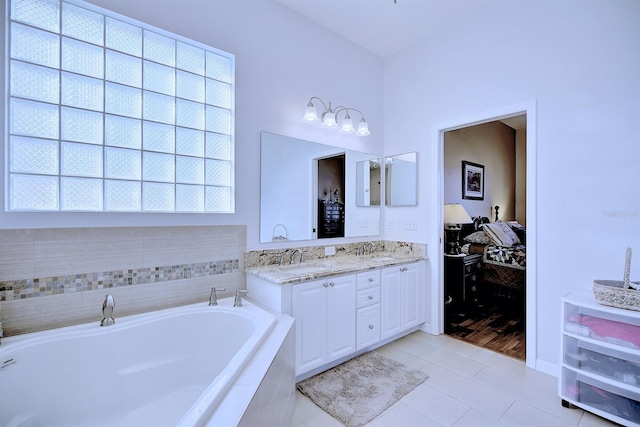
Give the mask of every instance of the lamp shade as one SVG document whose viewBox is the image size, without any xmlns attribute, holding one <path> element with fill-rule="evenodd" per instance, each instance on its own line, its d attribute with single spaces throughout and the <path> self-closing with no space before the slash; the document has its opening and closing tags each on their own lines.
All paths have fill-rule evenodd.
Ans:
<svg viewBox="0 0 640 427">
<path fill-rule="evenodd" d="M 330 110 L 323 114 L 322 123 L 323 127 L 333 128 L 337 126 L 336 116 L 335 113 Z"/>
<path fill-rule="evenodd" d="M 370 134 L 370 133 L 367 122 L 363 119 L 359 122 L 356 134 L 360 136 L 366 136 Z"/>
<path fill-rule="evenodd" d="M 344 133 L 353 133 L 355 130 L 351 117 L 348 114 L 342 122 L 342 125 L 340 131 Z"/>
<path fill-rule="evenodd" d="M 310 123 L 318 121 L 317 111 L 315 107 L 312 103 L 309 103 L 305 110 L 303 118 L 303 121 L 306 122 Z"/>
<path fill-rule="evenodd" d="M 443 213 L 444 219 L 444 223 L 449 224 L 465 224 L 473 222 L 463 205 L 459 204 L 445 204 Z"/>
</svg>

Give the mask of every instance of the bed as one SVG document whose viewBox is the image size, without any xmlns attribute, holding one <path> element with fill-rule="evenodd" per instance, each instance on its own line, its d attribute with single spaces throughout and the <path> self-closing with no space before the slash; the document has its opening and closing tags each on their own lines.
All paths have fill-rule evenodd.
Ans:
<svg viewBox="0 0 640 427">
<path fill-rule="evenodd" d="M 469 254 L 482 254 L 482 277 L 484 282 L 493 285 L 495 293 L 501 294 L 505 293 L 509 296 L 523 297 L 526 285 L 526 229 L 515 221 L 503 222 L 499 221 L 491 223 L 487 217 L 475 217 L 473 224 L 463 225 L 461 233 L 461 239 L 463 243 L 462 252 Z"/>
</svg>

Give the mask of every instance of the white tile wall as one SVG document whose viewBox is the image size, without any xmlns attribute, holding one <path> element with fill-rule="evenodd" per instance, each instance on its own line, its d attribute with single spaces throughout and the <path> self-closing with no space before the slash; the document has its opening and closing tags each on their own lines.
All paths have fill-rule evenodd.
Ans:
<svg viewBox="0 0 640 427">
<path fill-rule="evenodd" d="M 0 316 L 3 320 L 5 336 L 79 323 L 101 320 L 101 307 L 106 294 L 111 292 L 116 302 L 115 317 L 208 300 L 211 287 L 226 288 L 226 292 L 217 293 L 220 298 L 233 295 L 236 289 L 245 289 L 244 256 L 246 249 L 246 226 L 186 226 L 182 227 L 121 227 L 99 228 L 21 229 L 0 230 Z M 235 261 L 217 269 L 218 274 L 201 277 L 192 277 L 155 282 L 78 291 L 74 284 L 64 285 L 64 293 L 41 296 L 37 291 L 14 300 L 14 292 L 4 290 L 3 284 L 13 281 L 39 278 L 41 283 L 52 277 L 100 273 L 123 270 L 162 267 L 177 265 L 221 261 Z"/>
</svg>

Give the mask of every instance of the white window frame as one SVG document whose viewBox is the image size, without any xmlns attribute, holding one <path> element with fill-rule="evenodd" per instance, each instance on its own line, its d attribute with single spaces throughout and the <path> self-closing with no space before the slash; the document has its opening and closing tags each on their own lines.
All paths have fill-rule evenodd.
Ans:
<svg viewBox="0 0 640 427">
<path fill-rule="evenodd" d="M 173 186 L 174 202 L 171 210 L 163 209 L 145 209 L 143 189 L 145 183 L 158 184 L 158 182 L 144 179 L 145 172 L 140 170 L 140 180 L 130 180 L 125 182 L 140 182 L 140 210 L 108 209 L 105 195 L 107 182 L 119 181 L 105 176 L 107 149 L 106 141 L 103 135 L 101 146 L 103 151 L 102 156 L 102 176 L 93 178 L 102 181 L 102 205 L 100 209 L 64 209 L 62 205 L 62 180 L 70 177 L 62 174 L 62 156 L 63 144 L 69 144 L 62 137 L 60 126 L 63 108 L 68 108 L 60 97 L 57 104 L 46 104 L 58 107 L 58 139 L 48 139 L 58 143 L 58 164 L 57 175 L 42 175 L 57 178 L 57 209 L 16 209 L 11 206 L 11 190 L 10 145 L 11 137 L 21 137 L 20 133 L 12 134 L 10 125 L 11 115 L 11 99 L 22 100 L 20 96 L 12 97 L 11 76 L 11 62 L 19 63 L 23 61 L 11 58 L 11 27 L 13 22 L 23 25 L 18 21 L 12 21 L 11 10 L 13 0 L 8 0 L 4 11 L 5 53 L 4 51 L 5 65 L 4 105 L 5 111 L 5 157 L 3 178 L 4 182 L 5 213 L 35 213 L 39 214 L 77 212 L 122 213 L 146 214 L 151 213 L 235 213 L 235 59 L 233 55 L 147 24 L 90 4 L 80 0 L 58 0 L 61 20 L 63 3 L 76 6 L 102 15 L 105 23 L 107 17 L 171 39 L 176 43 L 182 43 L 221 57 L 229 59 L 229 77 L 224 83 L 230 85 L 229 108 L 223 108 L 229 111 L 229 148 L 228 159 L 219 159 L 202 156 L 179 156 L 175 149 L 168 155 L 173 156 L 174 170 L 179 159 L 201 160 L 205 164 L 210 160 L 228 162 L 229 176 L 228 184 L 221 187 L 229 189 L 228 210 L 206 210 L 206 201 L 203 210 L 179 210 L 176 204 L 176 188 L 184 183 L 178 182 L 174 173 L 172 182 L 166 183 Z M 141 159 L 158 153 L 151 150 L 145 150 L 142 145 L 139 150 Z M 201 187 L 204 194 L 208 188 L 220 188 L 220 186 L 208 185 L 205 181 L 200 184 L 195 183 L 192 187 Z M 103 97 L 102 118 L 102 125 L 104 130 L 108 114 L 105 109 Z M 110 52 L 121 53 L 110 49 L 103 43 L 103 58 Z M 101 79 L 103 88 L 109 83 L 106 79 L 106 64 Z M 60 82 L 62 82 L 63 67 L 61 63 L 57 70 Z M 63 35 L 60 28 L 57 34 L 61 44 L 63 39 L 71 40 Z M 139 119 L 141 128 L 147 123 L 154 124 L 143 117 Z M 154 92 L 140 85 L 140 92 L 154 94 Z M 185 72 L 174 67 L 171 72 L 178 73 Z M 148 60 L 142 55 L 138 58 L 143 62 Z M 178 126 L 172 124 L 174 135 Z M 25 174 L 15 173 L 16 176 L 35 174 L 29 173 Z M 173 102 L 180 98 L 174 94 Z M 207 108 L 203 101 L 203 109 Z"/>
</svg>

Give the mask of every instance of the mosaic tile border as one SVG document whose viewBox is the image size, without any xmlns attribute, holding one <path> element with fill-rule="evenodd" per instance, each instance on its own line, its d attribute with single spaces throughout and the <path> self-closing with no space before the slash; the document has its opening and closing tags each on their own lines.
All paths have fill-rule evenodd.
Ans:
<svg viewBox="0 0 640 427">
<path fill-rule="evenodd" d="M 15 300 L 61 294 L 69 294 L 83 291 L 161 282 L 240 272 L 240 259 L 226 260 L 174 265 L 110 271 L 105 272 L 76 274 L 5 281 L 0 281 L 0 301 Z"/>
</svg>

